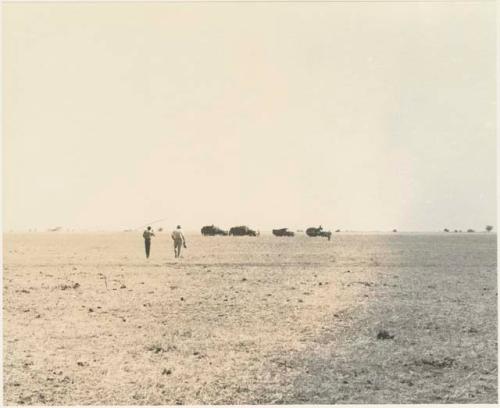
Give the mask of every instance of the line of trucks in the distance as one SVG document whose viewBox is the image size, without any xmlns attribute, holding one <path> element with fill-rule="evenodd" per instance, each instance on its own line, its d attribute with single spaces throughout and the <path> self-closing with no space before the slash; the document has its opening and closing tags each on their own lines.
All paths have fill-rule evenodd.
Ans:
<svg viewBox="0 0 500 408">
<path fill-rule="evenodd" d="M 202 236 L 214 236 L 218 235 L 227 236 L 258 236 L 259 232 L 252 229 L 246 226 L 239 226 L 233 227 L 228 231 L 219 228 L 213 225 L 202 227 L 201 232 Z M 310 237 L 326 237 L 329 241 L 332 235 L 331 231 L 326 231 L 320 226 L 318 227 L 311 227 L 306 229 L 305 233 Z M 273 229 L 272 232 L 274 236 L 281 237 L 292 237 L 296 234 L 286 228 L 282 228 L 278 229 Z"/>
</svg>

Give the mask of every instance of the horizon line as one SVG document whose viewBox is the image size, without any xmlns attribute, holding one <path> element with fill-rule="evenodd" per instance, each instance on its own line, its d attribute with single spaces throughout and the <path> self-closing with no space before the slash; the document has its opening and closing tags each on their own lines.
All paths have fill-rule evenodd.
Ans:
<svg viewBox="0 0 500 408">
<path fill-rule="evenodd" d="M 437 230 L 426 229 L 418 230 L 390 229 L 378 229 L 368 230 L 346 229 L 344 230 L 340 229 L 331 230 L 333 234 L 348 233 L 443 233 L 447 234 L 458 233 L 487 233 L 489 234 L 498 232 L 494 229 L 488 232 L 486 229 L 476 230 L 471 228 L 469 229 L 449 229 L 446 232 L 445 229 Z M 31 229 L 3 229 L 2 233 L 65 233 L 69 232 L 82 233 L 96 233 L 98 232 L 109 233 L 138 232 L 143 230 L 145 228 L 129 228 L 125 229 L 103 228 L 79 228 L 41 229 L 33 228 Z M 169 232 L 173 228 L 163 228 L 161 227 L 157 229 L 152 229 L 158 232 Z M 268 230 L 269 229 L 262 230 L 256 229 L 259 233 L 264 234 L 268 233 L 272 235 L 272 229 Z M 190 233 L 194 232 L 199 233 L 201 229 L 184 229 L 185 233 Z M 305 229 L 287 229 L 294 232 L 301 232 L 305 233 Z"/>
</svg>

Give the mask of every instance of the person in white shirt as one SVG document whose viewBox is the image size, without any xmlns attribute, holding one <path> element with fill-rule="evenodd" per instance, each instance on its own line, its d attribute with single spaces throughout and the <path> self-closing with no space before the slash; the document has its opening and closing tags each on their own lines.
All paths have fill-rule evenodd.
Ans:
<svg viewBox="0 0 500 408">
<path fill-rule="evenodd" d="M 181 227 L 179 224 L 176 229 L 176 230 L 173 231 L 171 235 L 174 243 L 174 250 L 175 258 L 177 258 L 180 256 L 181 250 L 182 247 L 187 248 L 185 238 L 182 232 Z"/>
<path fill-rule="evenodd" d="M 143 232 L 143 236 L 145 243 L 145 247 L 146 257 L 149 258 L 150 253 L 151 241 L 151 237 L 155 235 L 150 226 L 148 226 L 146 230 Z"/>
</svg>

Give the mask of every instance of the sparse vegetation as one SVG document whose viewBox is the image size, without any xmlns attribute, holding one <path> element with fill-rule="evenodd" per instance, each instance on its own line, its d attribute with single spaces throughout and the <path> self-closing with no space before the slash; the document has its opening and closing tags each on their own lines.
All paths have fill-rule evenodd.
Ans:
<svg viewBox="0 0 500 408">
<path fill-rule="evenodd" d="M 489 225 L 488 224 L 485 228 L 487 232 L 491 232 L 493 230 L 493 226 Z"/>
<path fill-rule="evenodd" d="M 77 282 L 73 284 L 63 284 L 58 287 L 62 290 L 72 289 L 76 289 L 80 287 L 80 284 Z"/>
<path fill-rule="evenodd" d="M 381 340 L 394 339 L 395 336 L 390 334 L 388 331 L 384 330 L 380 330 L 377 335 L 377 339 Z"/>
<path fill-rule="evenodd" d="M 416 361 L 415 360 L 415 365 L 428 366 L 439 369 L 452 367 L 455 363 L 455 359 L 448 357 L 441 358 L 437 358 L 430 356 L 431 357 L 420 359 Z"/>
<path fill-rule="evenodd" d="M 4 404 L 9 405 L 101 405 L 262 404 L 497 403 L 497 348 L 496 235 L 458 236 L 451 240 L 438 234 L 385 236 L 345 234 L 333 244 L 313 239 L 277 240 L 271 237 L 231 239 L 223 246 L 197 235 L 188 238 L 197 252 L 187 252 L 183 260 L 175 262 L 171 253 L 156 251 L 147 263 L 137 234 L 58 234 L 25 238 L 21 235 L 4 235 L 4 247 L 11 249 L 25 248 L 24 253 L 4 251 Z M 59 291 L 63 282 L 68 288 Z"/>
</svg>

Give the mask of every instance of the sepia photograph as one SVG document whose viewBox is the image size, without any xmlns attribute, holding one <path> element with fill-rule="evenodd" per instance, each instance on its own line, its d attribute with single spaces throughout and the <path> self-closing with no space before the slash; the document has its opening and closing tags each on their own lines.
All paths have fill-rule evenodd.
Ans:
<svg viewBox="0 0 500 408">
<path fill-rule="evenodd" d="M 422 404 L 498 404 L 497 164 L 497 3 L 492 0 L 185 0 L 187 1 L 3 1 L 1 5 L 2 35 L 2 159 L 3 406 L 66 406 Z"/>
</svg>

